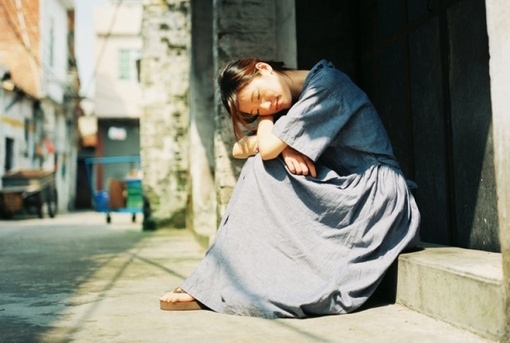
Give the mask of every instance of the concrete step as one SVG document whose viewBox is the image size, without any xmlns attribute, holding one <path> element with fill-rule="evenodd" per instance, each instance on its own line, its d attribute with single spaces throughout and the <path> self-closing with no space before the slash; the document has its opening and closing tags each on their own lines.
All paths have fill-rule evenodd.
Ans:
<svg viewBox="0 0 510 343">
<path fill-rule="evenodd" d="M 386 275 L 377 293 L 379 296 L 384 295 L 399 304 L 421 313 L 492 340 L 501 341 L 505 334 L 505 325 L 506 319 L 503 282 L 502 261 L 501 254 L 482 251 L 435 245 L 424 244 L 416 251 L 402 254 Z"/>
</svg>

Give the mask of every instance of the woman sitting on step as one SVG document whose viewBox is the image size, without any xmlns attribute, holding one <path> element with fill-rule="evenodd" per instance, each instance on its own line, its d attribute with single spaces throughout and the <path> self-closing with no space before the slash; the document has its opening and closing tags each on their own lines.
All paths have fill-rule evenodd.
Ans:
<svg viewBox="0 0 510 343">
<path fill-rule="evenodd" d="M 223 313 L 270 318 L 281 317 L 304 317 L 348 313 L 357 309 L 372 295 L 387 269 L 403 250 L 418 243 L 419 211 L 395 157 L 386 132 L 375 109 L 364 92 L 328 61 L 322 60 L 310 70 L 291 70 L 278 63 L 256 59 L 243 59 L 229 63 L 220 73 L 218 79 L 224 105 L 232 118 L 238 140 L 233 149 L 234 157 L 247 158 L 213 244 L 195 270 L 177 289 L 162 296 L 160 300 L 161 309 L 174 310 L 206 308 Z M 245 128 L 255 134 L 240 138 Z"/>
</svg>

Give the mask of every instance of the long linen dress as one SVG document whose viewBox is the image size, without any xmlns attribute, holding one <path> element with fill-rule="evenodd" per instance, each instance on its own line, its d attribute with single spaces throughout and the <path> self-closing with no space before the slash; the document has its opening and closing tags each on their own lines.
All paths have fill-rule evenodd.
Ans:
<svg viewBox="0 0 510 343">
<path fill-rule="evenodd" d="M 307 76 L 301 97 L 288 112 L 275 123 L 273 133 L 292 147 L 311 158 L 316 164 L 318 177 L 291 174 L 282 159 L 263 161 L 258 154 L 249 158 L 245 163 L 214 242 L 194 272 L 180 287 L 210 309 L 223 313 L 270 318 L 283 317 L 304 317 L 351 312 L 361 306 L 372 294 L 389 266 L 405 248 L 413 247 L 418 241 L 419 211 L 393 154 L 389 140 L 377 113 L 365 94 L 344 74 L 324 60 L 313 67 Z"/>
</svg>

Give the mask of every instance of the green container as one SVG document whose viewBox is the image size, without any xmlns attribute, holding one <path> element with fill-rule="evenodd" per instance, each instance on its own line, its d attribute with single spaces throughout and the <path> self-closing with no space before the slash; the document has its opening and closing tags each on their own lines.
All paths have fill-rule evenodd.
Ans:
<svg viewBox="0 0 510 343">
<path fill-rule="evenodd" d="M 127 195 L 126 204 L 126 208 L 133 209 L 142 209 L 143 205 L 143 201 L 142 186 L 141 179 L 126 179 L 126 185 Z"/>
</svg>

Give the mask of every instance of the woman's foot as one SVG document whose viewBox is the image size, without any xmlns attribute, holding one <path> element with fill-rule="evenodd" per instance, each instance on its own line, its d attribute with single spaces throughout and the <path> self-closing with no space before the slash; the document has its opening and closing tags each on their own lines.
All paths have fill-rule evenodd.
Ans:
<svg viewBox="0 0 510 343">
<path fill-rule="evenodd" d="M 166 293 L 160 297 L 160 308 L 163 310 L 175 311 L 182 310 L 198 310 L 202 308 L 201 304 L 200 304 L 190 295 L 178 287 L 178 288 L 171 292 Z"/>
</svg>

